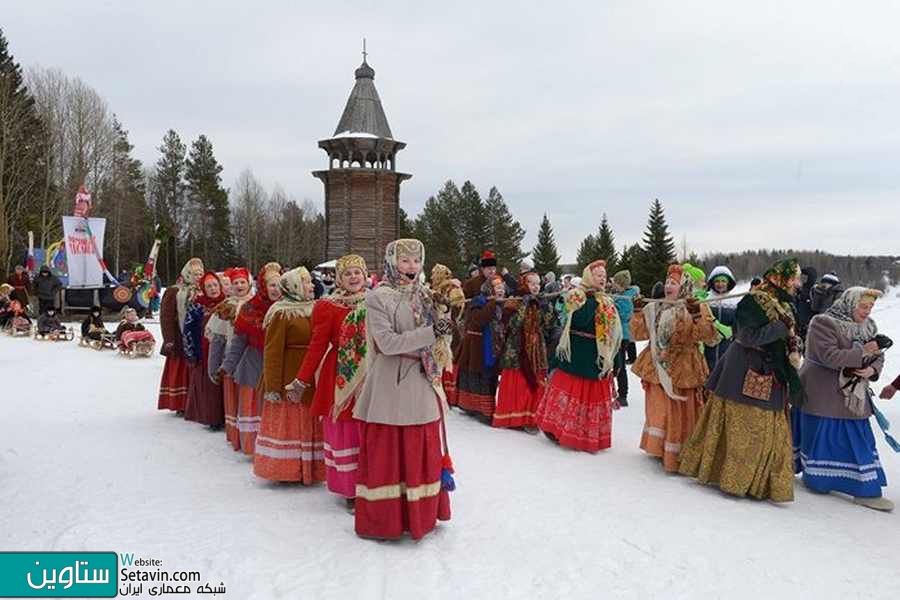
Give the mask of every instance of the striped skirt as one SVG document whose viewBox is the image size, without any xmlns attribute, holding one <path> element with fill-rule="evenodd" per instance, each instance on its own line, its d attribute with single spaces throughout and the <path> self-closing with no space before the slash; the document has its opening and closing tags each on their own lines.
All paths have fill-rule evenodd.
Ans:
<svg viewBox="0 0 900 600">
<path fill-rule="evenodd" d="M 158 410 L 184 411 L 188 397 L 189 365 L 185 357 L 172 355 L 166 358 L 161 380 L 158 398 Z"/>
<path fill-rule="evenodd" d="M 247 455 L 253 456 L 255 449 L 255 441 L 260 428 L 259 394 L 254 387 L 238 385 L 238 407 L 237 426 L 240 449 Z"/>
<path fill-rule="evenodd" d="M 690 437 L 696 425 L 703 407 L 704 397 L 702 388 L 684 389 L 674 388 L 675 393 L 687 399 L 679 400 L 668 397 L 661 385 L 641 381 L 645 394 L 645 423 L 640 442 L 640 448 L 651 455 L 662 459 L 665 471 L 674 473 L 678 471 L 682 446 Z"/>
<path fill-rule="evenodd" d="M 882 487 L 886 486 L 886 477 L 881 464 L 869 419 L 848 419 L 821 417 L 793 410 L 792 421 L 795 463 L 794 471 L 802 474 L 803 483 L 813 491 L 821 493 L 836 491 L 856 497 L 881 497 Z"/>
<path fill-rule="evenodd" d="M 238 386 L 230 376 L 224 374 L 222 381 L 224 411 L 225 433 L 226 440 L 236 452 L 240 450 L 240 435 L 237 427 L 238 405 Z"/>
<path fill-rule="evenodd" d="M 308 485 L 326 480 L 323 448 L 324 444 L 320 419 L 312 415 L 309 407 L 300 402 L 292 402 L 284 399 L 278 402 L 267 401 L 263 403 L 260 427 L 255 441 L 254 474 L 269 481 L 296 482 Z"/>
<path fill-rule="evenodd" d="M 324 436 L 324 461 L 326 469 L 327 488 L 333 493 L 346 498 L 354 498 L 356 493 L 359 447 L 360 443 L 359 432 L 360 420 L 346 420 L 332 421 L 330 415 L 322 418 L 322 424 Z"/>
<path fill-rule="evenodd" d="M 361 537 L 388 539 L 400 538 L 406 530 L 415 539 L 420 539 L 435 528 L 437 520 L 450 520 L 449 493 L 441 488 L 442 450 L 440 435 L 440 420 L 422 425 L 400 426 L 361 422 L 359 464 L 357 476 L 355 511 L 355 531 Z"/>
</svg>

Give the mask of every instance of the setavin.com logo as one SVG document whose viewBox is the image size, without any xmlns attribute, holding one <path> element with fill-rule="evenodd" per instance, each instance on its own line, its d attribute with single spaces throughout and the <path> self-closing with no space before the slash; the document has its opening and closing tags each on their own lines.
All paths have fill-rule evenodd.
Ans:
<svg viewBox="0 0 900 600">
<path fill-rule="evenodd" d="M 53 597 L 109 598 L 116 596 L 118 585 L 118 558 L 115 552 L 0 552 L 0 598 L 17 597 L 21 598 L 36 597 L 48 598 Z"/>
</svg>

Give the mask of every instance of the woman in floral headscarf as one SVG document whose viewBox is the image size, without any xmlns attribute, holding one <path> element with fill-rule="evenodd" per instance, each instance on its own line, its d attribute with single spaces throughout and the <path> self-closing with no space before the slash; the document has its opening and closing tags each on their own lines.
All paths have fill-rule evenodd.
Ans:
<svg viewBox="0 0 900 600">
<path fill-rule="evenodd" d="M 203 334 L 206 325 L 218 306 L 225 300 L 219 277 L 214 272 L 206 272 L 200 280 L 199 285 L 200 291 L 188 309 L 183 330 L 185 355 L 191 366 L 190 370 L 188 398 L 185 410 L 185 419 L 203 424 L 217 431 L 224 427 L 224 405 L 221 385 L 213 382 L 208 378 L 209 341 Z"/>
<path fill-rule="evenodd" d="M 385 252 L 384 278 L 365 299 L 369 365 L 363 388 L 357 398 L 352 415 L 361 422 L 355 510 L 355 527 L 358 535 L 366 538 L 397 539 L 408 529 L 414 539 L 421 538 L 434 528 L 437 520 L 450 520 L 449 490 L 453 479 L 443 480 L 442 469 L 451 469 L 444 435 L 442 444 L 443 416 L 446 409 L 441 381 L 441 368 L 434 356 L 433 346 L 439 336 L 452 334 L 450 319 L 435 319 L 431 292 L 418 281 L 424 260 L 424 247 L 418 240 L 402 239 L 389 243 Z"/>
<path fill-rule="evenodd" d="M 584 269 L 580 285 L 566 293 L 563 305 L 563 329 L 557 349 L 558 367 L 553 373 L 543 397 L 538 405 L 535 418 L 537 426 L 549 437 L 563 446 L 590 452 L 611 448 L 612 372 L 622 338 L 622 326 L 613 298 L 603 292 L 607 284 L 606 262 L 598 259 Z"/>
<path fill-rule="evenodd" d="M 231 268 L 226 270 L 231 284 L 231 295 L 217 307 L 205 328 L 205 336 L 209 343 L 208 377 L 213 383 L 222 385 L 224 410 L 225 438 L 235 451 L 240 451 L 240 435 L 237 427 L 239 387 L 230 376 L 226 375 L 222 366 L 227 346 L 234 334 L 234 321 L 241 306 L 251 298 L 250 275 L 246 268 Z"/>
<path fill-rule="evenodd" d="M 870 314 L 877 299 L 882 296 L 882 291 L 852 286 L 823 314 L 813 317 L 808 328 L 805 362 L 799 374 L 806 393 L 806 400 L 793 415 L 795 458 L 795 472 L 802 472 L 803 484 L 816 493 L 836 491 L 853 496 L 857 503 L 876 510 L 891 511 L 894 503 L 881 495 L 886 479 L 880 461 L 869 419 L 873 414 L 869 382 L 878 380 L 885 360 L 876 338 L 879 329 Z"/>
<path fill-rule="evenodd" d="M 355 399 L 365 380 L 367 353 L 365 319 L 366 315 L 365 302 L 368 273 L 364 259 L 357 255 L 346 255 L 336 260 L 336 290 L 330 295 L 315 302 L 312 314 L 313 331 L 309 347 L 296 375 L 296 382 L 304 388 L 315 387 L 311 411 L 316 418 L 321 418 L 324 436 L 324 454 L 328 490 L 347 499 L 348 507 L 352 507 L 356 492 L 356 479 L 359 448 L 359 423 L 352 415 Z"/>
<path fill-rule="evenodd" d="M 234 326 L 234 334 L 228 343 L 225 352 L 225 358 L 222 364 L 222 373 L 232 378 L 238 386 L 238 410 L 237 425 L 241 449 L 245 454 L 253 456 L 255 449 L 255 440 L 259 430 L 261 401 L 257 387 L 262 373 L 265 336 L 263 321 L 268 310 L 281 296 L 281 290 L 279 286 L 280 270 L 268 265 L 258 273 L 256 291 L 253 297 L 241 305 Z"/>
<path fill-rule="evenodd" d="M 539 274 L 533 271 L 520 274 L 518 292 L 524 299 L 516 305 L 506 328 L 503 351 L 498 364 L 502 370 L 497 397 L 497 403 L 492 422 L 493 427 L 522 428 L 536 434 L 535 411 L 545 389 L 548 371 L 547 351 L 545 337 L 556 321 L 551 303 L 540 298 L 541 282 Z"/>
<path fill-rule="evenodd" d="M 686 274 L 681 265 L 669 266 L 664 286 L 665 294 L 663 302 L 643 305 L 639 300 L 635 304 L 636 311 L 631 323 L 635 341 L 650 340 L 631 369 L 641 380 L 645 395 L 645 424 L 640 443 L 641 449 L 653 456 L 661 458 L 666 472 L 678 471 L 680 452 L 683 444 L 691 435 L 703 405 L 704 397 L 703 387 L 709 372 L 699 344 L 714 346 L 721 340 L 708 305 L 699 303 L 693 292 L 693 278 Z"/>
<path fill-rule="evenodd" d="M 297 482 L 308 486 L 325 480 L 322 427 L 320 420 L 311 413 L 310 406 L 313 395 L 312 387 L 299 394 L 286 394 L 285 386 L 292 381 L 307 351 L 312 334 L 311 318 L 314 302 L 314 285 L 307 269 L 300 267 L 283 273 L 279 281 L 280 297 L 268 310 L 263 321 L 265 336 L 262 386 L 263 402 L 259 434 L 255 441 L 254 474 L 270 481 Z"/>
<path fill-rule="evenodd" d="M 793 500 L 793 477 L 790 428 L 787 417 L 787 402 L 802 403 L 804 393 L 797 371 L 800 361 L 800 341 L 797 337 L 792 298 L 801 283 L 800 269 L 795 258 L 776 262 L 764 275 L 764 280 L 738 303 L 732 344 L 718 361 L 706 384 L 709 395 L 693 433 L 681 452 L 680 473 L 696 478 L 699 482 L 717 484 L 722 491 L 740 497 L 750 495 L 756 498 L 784 502 Z"/>
<path fill-rule="evenodd" d="M 160 353 L 167 358 L 162 375 L 158 399 L 158 409 L 164 409 L 183 413 L 188 398 L 189 366 L 184 353 L 182 332 L 188 306 L 198 291 L 197 283 L 204 272 L 204 267 L 200 258 L 191 258 L 184 266 L 181 272 L 180 282 L 167 288 L 163 296 L 160 309 L 160 327 L 163 339 Z"/>
</svg>

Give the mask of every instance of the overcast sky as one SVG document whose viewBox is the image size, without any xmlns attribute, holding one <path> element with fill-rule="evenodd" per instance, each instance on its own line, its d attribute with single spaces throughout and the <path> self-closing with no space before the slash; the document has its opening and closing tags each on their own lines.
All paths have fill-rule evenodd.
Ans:
<svg viewBox="0 0 900 600">
<path fill-rule="evenodd" d="M 269 189 L 277 182 L 296 197 L 323 205 L 322 183 L 309 174 L 328 165 L 316 142 L 333 134 L 361 59 L 361 38 L 368 38 L 369 59 L 394 137 L 409 144 L 398 156 L 398 168 L 415 176 L 401 187 L 401 205 L 413 216 L 446 179 L 470 180 L 485 194 L 495 184 L 527 231 L 526 246 L 532 247 L 542 212 L 549 214 L 563 258 L 572 261 L 581 238 L 595 230 L 605 211 L 621 245 L 639 240 L 652 198 L 662 199 L 673 235 L 697 252 L 768 247 L 819 248 L 839 253 L 900 254 L 900 168 L 900 35 L 900 4 L 889 2 L 636 2 L 307 2 L 131 2 L 4 0 L 0 24 L 19 63 L 58 68 L 87 82 L 103 95 L 130 133 L 138 158 L 152 164 L 164 132 L 173 127 L 187 144 L 203 132 L 211 138 L 228 187 L 243 169 L 250 167 Z"/>
</svg>

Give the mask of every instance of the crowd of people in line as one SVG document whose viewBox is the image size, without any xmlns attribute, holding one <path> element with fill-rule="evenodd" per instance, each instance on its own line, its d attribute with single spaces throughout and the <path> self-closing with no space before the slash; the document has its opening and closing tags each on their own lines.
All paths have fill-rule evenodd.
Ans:
<svg viewBox="0 0 900 600">
<path fill-rule="evenodd" d="M 497 258 L 487 250 L 462 282 L 441 264 L 424 276 L 425 249 L 419 240 L 401 239 L 388 244 L 379 279 L 357 254 L 338 258 L 331 291 L 304 268 L 285 269 L 271 262 L 254 275 L 241 266 L 213 273 L 197 257 L 186 262 L 177 283 L 166 289 L 160 304 L 161 353 L 165 356 L 157 407 L 224 433 L 228 445 L 252 458 L 253 473 L 267 481 L 321 484 L 345 501 L 360 537 L 395 540 L 408 532 L 417 540 L 450 517 L 449 493 L 455 486 L 446 429 L 446 412 L 454 407 L 493 427 L 541 433 L 562 447 L 594 453 L 611 447 L 613 412 L 629 406 L 628 369 L 640 380 L 646 419 L 638 447 L 659 460 L 664 472 L 681 473 L 733 495 L 784 502 L 793 500 L 795 475 L 814 493 L 842 492 L 866 507 L 886 511 L 894 505 L 881 494 L 886 483 L 869 417 L 875 416 L 893 450 L 900 450 L 877 407 L 871 385 L 880 379 L 889 339 L 879 333 L 870 313 L 882 291 L 856 286 L 844 289 L 834 273 L 818 276 L 792 259 L 781 260 L 752 282 L 750 292 L 735 294 L 736 276 L 724 265 L 708 273 L 689 263 L 669 265 L 665 279 L 645 298 L 625 270 L 609 275 L 603 259 L 590 263 L 579 277 L 540 274 L 525 266 L 517 277 L 499 268 Z M 108 336 L 98 308 L 84 321 L 83 337 Z M 116 337 L 146 333 L 133 310 L 124 315 Z M 22 287 L 0 287 L 0 319 L 6 318 Z M 899 376 L 879 394 L 889 400 L 900 386 Z"/>
</svg>

